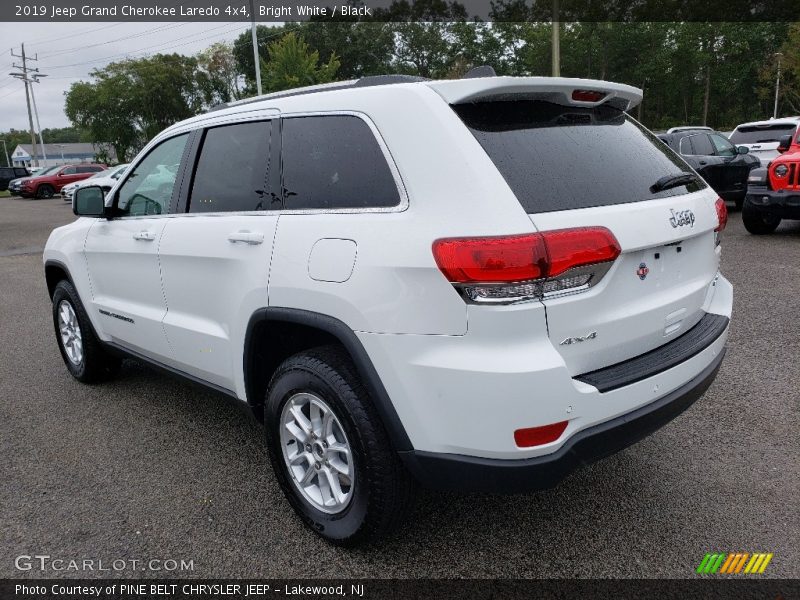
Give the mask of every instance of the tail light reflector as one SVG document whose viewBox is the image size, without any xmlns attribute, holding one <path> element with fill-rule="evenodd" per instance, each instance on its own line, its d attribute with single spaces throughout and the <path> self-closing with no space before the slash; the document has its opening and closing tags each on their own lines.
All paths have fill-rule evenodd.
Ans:
<svg viewBox="0 0 800 600">
<path fill-rule="evenodd" d="M 715 232 L 721 233 L 726 227 L 728 219 L 728 212 L 726 204 L 722 198 L 718 198 L 715 205 L 717 214 L 718 221 L 718 225 L 715 229 Z"/>
<path fill-rule="evenodd" d="M 590 287 L 598 282 L 621 252 L 619 243 L 610 231 L 603 227 L 584 227 L 512 236 L 472 238 L 451 238 L 438 240 L 433 243 L 433 254 L 439 268 L 449 281 L 461 289 L 468 301 L 487 303 L 508 303 L 542 297 L 546 295 Z"/>
<path fill-rule="evenodd" d="M 568 420 L 556 423 L 537 427 L 519 429 L 514 432 L 514 436 L 515 442 L 518 447 L 531 447 L 546 444 L 557 440 L 563 434 L 568 424 Z"/>
</svg>

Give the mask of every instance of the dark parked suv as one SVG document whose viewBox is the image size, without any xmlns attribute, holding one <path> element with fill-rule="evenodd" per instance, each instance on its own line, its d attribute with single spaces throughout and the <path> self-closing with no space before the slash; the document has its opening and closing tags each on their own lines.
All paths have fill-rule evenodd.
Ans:
<svg viewBox="0 0 800 600">
<path fill-rule="evenodd" d="M 4 191 L 8 189 L 8 184 L 13 180 L 18 178 L 30 176 L 30 172 L 24 167 L 0 167 L 0 191 Z"/>
<path fill-rule="evenodd" d="M 657 136 L 679 154 L 724 200 L 734 202 L 737 208 L 741 210 L 747 190 L 747 182 L 750 171 L 760 166 L 760 160 L 756 157 L 748 154 L 749 150 L 744 146 L 735 146 L 720 133 L 706 129 L 678 129 Z"/>
</svg>

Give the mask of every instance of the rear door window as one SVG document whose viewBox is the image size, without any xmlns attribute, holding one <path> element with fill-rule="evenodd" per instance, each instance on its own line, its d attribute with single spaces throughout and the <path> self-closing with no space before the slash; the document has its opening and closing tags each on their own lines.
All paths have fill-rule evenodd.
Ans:
<svg viewBox="0 0 800 600">
<path fill-rule="evenodd" d="M 707 134 L 696 134 L 688 137 L 690 138 L 693 150 L 691 154 L 705 156 L 709 156 L 714 154 L 714 148 Z"/>
<path fill-rule="evenodd" d="M 285 209 L 349 209 L 394 207 L 401 201 L 397 185 L 382 150 L 369 126 L 359 117 L 347 115 L 296 117 L 284 119 L 282 127 L 282 155 Z"/>
<path fill-rule="evenodd" d="M 266 210 L 280 207 L 280 202 L 273 203 L 269 193 L 268 177 L 271 125 L 271 121 L 260 121 L 213 127 L 206 131 L 195 173 L 189 203 L 189 213 L 249 211 Z"/>
<path fill-rule="evenodd" d="M 660 140 L 621 111 L 605 106 L 590 108 L 557 105 L 549 102 L 524 100 L 470 103 L 452 107 L 479 142 L 504 178 L 527 213 L 547 212 L 627 203 L 683 194 L 705 186 L 698 182 L 653 193 L 649 189 L 659 178 L 689 170 L 688 166 Z"/>
</svg>

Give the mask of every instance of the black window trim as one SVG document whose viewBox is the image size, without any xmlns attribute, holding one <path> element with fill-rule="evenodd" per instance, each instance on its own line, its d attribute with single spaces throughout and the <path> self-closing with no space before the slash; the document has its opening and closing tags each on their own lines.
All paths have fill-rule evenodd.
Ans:
<svg viewBox="0 0 800 600">
<path fill-rule="evenodd" d="M 348 214 L 371 213 L 397 213 L 406 211 L 409 206 L 409 199 L 405 185 L 389 148 L 380 132 L 372 120 L 365 113 L 357 111 L 335 110 L 333 111 L 309 111 L 281 113 L 280 118 L 281 123 L 284 119 L 323 116 L 350 116 L 359 118 L 369 127 L 380 149 L 393 177 L 400 200 L 398 204 L 388 207 L 334 208 L 298 209 L 286 209 L 284 197 L 283 206 L 280 212 L 287 215 L 300 214 Z M 280 188 L 283 189 L 283 158 L 282 135 L 279 146 L 280 160 Z"/>
</svg>

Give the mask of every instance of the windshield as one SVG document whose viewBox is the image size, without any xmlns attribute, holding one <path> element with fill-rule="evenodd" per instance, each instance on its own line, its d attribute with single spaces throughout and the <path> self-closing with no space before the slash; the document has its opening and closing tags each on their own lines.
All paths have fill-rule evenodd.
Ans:
<svg viewBox="0 0 800 600">
<path fill-rule="evenodd" d="M 731 135 L 729 139 L 734 144 L 750 144 L 779 142 L 780 137 L 794 133 L 798 125 L 789 123 L 790 124 L 778 124 L 763 126 L 746 126 L 736 129 Z"/>
<path fill-rule="evenodd" d="M 706 187 L 701 181 L 689 180 L 678 186 L 652 191 L 650 187 L 663 178 L 691 170 L 684 161 L 661 141 L 623 112 L 607 106 L 590 108 L 563 106 L 541 101 L 497 101 L 456 105 L 452 107 L 477 139 L 506 181 L 527 213 L 555 211 L 626 203 L 682 194 Z"/>
<path fill-rule="evenodd" d="M 106 170 L 99 171 L 88 178 L 88 179 L 92 179 L 96 178 L 105 177 L 109 176 L 110 172 L 106 168 Z"/>
</svg>

